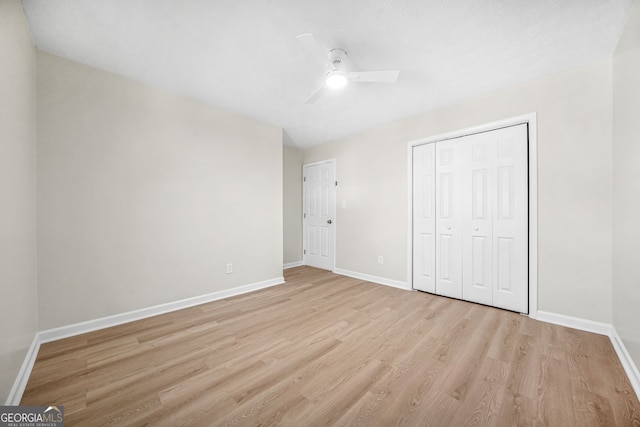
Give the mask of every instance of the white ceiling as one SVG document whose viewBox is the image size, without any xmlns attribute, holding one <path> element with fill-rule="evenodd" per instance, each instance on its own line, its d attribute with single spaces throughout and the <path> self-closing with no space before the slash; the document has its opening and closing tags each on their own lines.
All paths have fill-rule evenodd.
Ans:
<svg viewBox="0 0 640 427">
<path fill-rule="evenodd" d="M 270 0 L 21 0 L 38 48 L 94 67 L 173 90 L 282 127 L 286 143 L 302 148 L 336 139 L 470 97 L 612 56 L 634 0 Z M 327 49 L 337 47 L 347 50 L 352 70 L 402 70 L 395 85 L 365 83 L 353 84 L 308 106 L 303 102 L 321 84 L 325 70 L 300 44 L 295 35 L 311 32 Z"/>
</svg>

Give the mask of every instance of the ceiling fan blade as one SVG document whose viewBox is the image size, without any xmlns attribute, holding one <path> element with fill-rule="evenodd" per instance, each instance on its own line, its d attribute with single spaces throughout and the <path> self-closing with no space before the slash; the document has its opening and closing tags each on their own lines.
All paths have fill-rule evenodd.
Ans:
<svg viewBox="0 0 640 427">
<path fill-rule="evenodd" d="M 321 97 L 326 93 L 327 89 L 326 85 L 323 84 L 323 85 L 319 87 L 316 91 L 307 98 L 304 103 L 307 104 L 312 104 L 314 103 Z"/>
<path fill-rule="evenodd" d="M 396 82 L 400 72 L 399 70 L 390 70 L 386 71 L 374 71 L 352 72 L 349 73 L 349 79 L 354 82 L 373 82 L 388 83 L 392 83 Z"/>
<path fill-rule="evenodd" d="M 318 43 L 311 33 L 305 33 L 297 36 L 297 38 L 302 44 L 308 52 L 324 65 L 328 65 L 329 60 L 327 51 Z"/>
</svg>

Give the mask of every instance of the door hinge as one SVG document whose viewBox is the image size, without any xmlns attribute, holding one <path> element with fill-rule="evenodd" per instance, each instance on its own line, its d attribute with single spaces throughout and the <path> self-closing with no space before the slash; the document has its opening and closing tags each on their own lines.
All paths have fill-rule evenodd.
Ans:
<svg viewBox="0 0 640 427">
<path fill-rule="evenodd" d="M 303 250 L 303 254 L 306 255 L 306 250 L 307 249 Z"/>
<path fill-rule="evenodd" d="M 303 219 L 306 219 L 306 213 L 303 213 Z"/>
<path fill-rule="evenodd" d="M 306 182 L 306 177 L 303 177 L 303 182 Z"/>
<path fill-rule="evenodd" d="M 337 187 L 338 186 L 338 182 L 336 180 L 335 182 L 335 186 Z"/>
</svg>

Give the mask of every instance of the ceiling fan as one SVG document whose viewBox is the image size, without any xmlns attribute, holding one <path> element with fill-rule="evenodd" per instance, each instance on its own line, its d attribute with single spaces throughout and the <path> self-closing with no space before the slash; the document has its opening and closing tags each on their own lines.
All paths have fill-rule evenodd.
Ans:
<svg viewBox="0 0 640 427">
<path fill-rule="evenodd" d="M 306 99 L 305 104 L 312 104 L 326 93 L 327 89 L 336 89 L 344 86 L 350 82 L 356 83 L 363 82 L 386 83 L 395 83 L 399 74 L 399 70 L 375 71 L 349 71 L 347 60 L 347 53 L 344 49 L 336 48 L 332 49 L 327 52 L 316 40 L 311 33 L 305 33 L 297 36 L 298 39 L 310 54 L 315 57 L 324 65 L 327 70 L 325 78 L 325 83 Z"/>
</svg>

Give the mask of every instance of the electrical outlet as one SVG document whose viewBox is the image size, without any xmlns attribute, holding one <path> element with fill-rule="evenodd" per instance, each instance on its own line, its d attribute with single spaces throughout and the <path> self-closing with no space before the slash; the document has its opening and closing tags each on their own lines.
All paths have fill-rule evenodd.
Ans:
<svg viewBox="0 0 640 427">
<path fill-rule="evenodd" d="M 383 264 L 384 262 L 383 257 L 384 256 L 380 255 L 377 260 L 378 264 Z"/>
<path fill-rule="evenodd" d="M 233 273 L 233 267 L 232 263 L 228 263 L 226 266 L 226 273 L 228 274 Z"/>
</svg>

